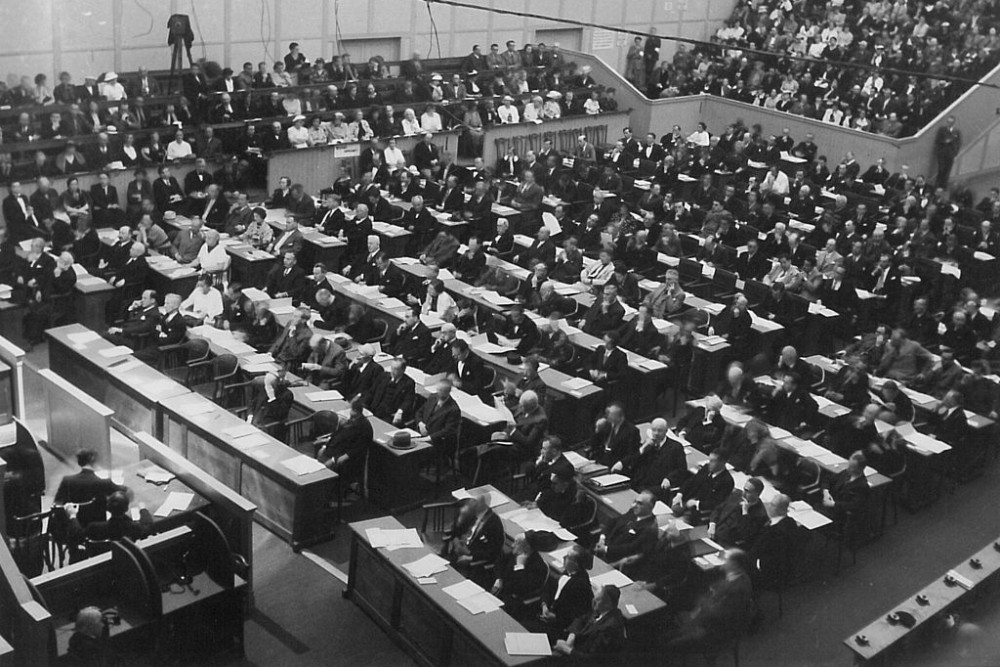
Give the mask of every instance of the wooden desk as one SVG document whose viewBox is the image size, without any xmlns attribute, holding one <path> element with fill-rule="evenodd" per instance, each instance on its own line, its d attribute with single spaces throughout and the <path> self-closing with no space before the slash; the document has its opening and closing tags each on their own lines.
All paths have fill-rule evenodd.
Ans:
<svg viewBox="0 0 1000 667">
<path fill-rule="evenodd" d="M 558 434 L 571 443 L 583 442 L 592 435 L 593 423 L 604 405 L 605 400 L 604 391 L 601 387 L 591 384 L 578 390 L 569 389 L 565 383 L 576 379 L 549 366 L 539 371 L 539 376 L 546 385 L 549 401 L 547 409 L 550 424 L 558 424 Z M 493 354 L 477 349 L 477 345 L 486 341 L 486 334 L 481 334 L 470 339 L 469 343 L 471 351 L 503 377 L 516 381 L 523 377 L 523 365 L 514 365 L 508 362 L 505 354 Z"/>
<path fill-rule="evenodd" d="M 123 483 L 132 492 L 131 508 L 137 508 L 142 503 L 153 516 L 153 525 L 156 533 L 172 529 L 188 521 L 193 513 L 206 509 L 210 504 L 207 499 L 176 477 L 164 485 L 156 485 L 145 481 L 144 477 L 147 472 L 156 471 L 166 472 L 162 468 L 150 460 L 142 460 L 122 467 Z M 171 492 L 190 493 L 194 496 L 186 510 L 176 511 L 165 517 L 159 517 L 154 514 Z"/>
<path fill-rule="evenodd" d="M 280 263 L 278 258 L 262 250 L 255 250 L 248 244 L 238 242 L 226 244 L 226 248 L 232 260 L 230 272 L 232 280 L 240 282 L 245 287 L 253 287 L 261 289 L 265 287 L 268 274 L 272 268 Z"/>
<path fill-rule="evenodd" d="M 666 603 L 651 593 L 633 583 L 620 589 L 621 595 L 619 606 L 627 621 L 633 622 L 640 619 L 647 621 L 654 616 L 666 610 Z M 493 498 L 506 500 L 503 504 L 493 507 L 494 512 L 501 516 L 509 543 L 512 543 L 515 537 L 525 531 L 511 520 L 502 517 L 505 513 L 520 509 L 519 505 L 490 484 L 468 490 L 473 497 L 488 492 Z M 591 577 L 600 575 L 614 569 L 595 555 L 593 559 L 593 566 L 590 571 Z M 549 552 L 541 554 L 551 569 L 560 574 L 562 564 L 554 559 Z M 561 541 L 555 550 L 570 546 L 573 542 Z M 628 605 L 634 606 L 637 613 L 632 615 L 627 611 Z"/>
<path fill-rule="evenodd" d="M 27 306 L 4 300 L 0 300 L 0 336 L 19 346 L 24 346 L 26 343 L 23 333 L 23 319 L 28 310 Z"/>
<path fill-rule="evenodd" d="M 507 655 L 504 642 L 506 632 L 522 633 L 527 631 L 502 609 L 473 616 L 442 590 L 466 579 L 451 567 L 434 575 L 436 584 L 420 585 L 402 566 L 432 553 L 428 547 L 390 551 L 372 548 L 365 531 L 369 528 L 402 529 L 403 525 L 390 516 L 350 524 L 352 537 L 348 586 L 345 595 L 361 608 L 398 644 L 418 663 L 427 667 L 449 667 L 545 664 L 549 662 L 546 658 Z"/>
<path fill-rule="evenodd" d="M 150 269 L 146 283 L 160 295 L 175 293 L 185 298 L 194 290 L 200 275 L 200 271 L 188 265 L 180 265 L 174 260 L 162 255 L 147 256 Z"/>
<path fill-rule="evenodd" d="M 69 336 L 90 333 L 89 329 L 78 323 L 47 330 L 50 368 L 86 393 L 115 411 L 112 419 L 134 431 L 159 432 L 159 412 L 158 403 L 161 399 L 190 394 L 190 390 L 130 355 L 110 358 L 101 355 L 99 351 L 115 347 L 103 337 L 78 346 Z"/>
<path fill-rule="evenodd" d="M 76 294 L 74 301 L 75 314 L 77 322 L 93 330 L 104 330 L 107 324 L 107 306 L 114 296 L 116 291 L 115 287 L 103 279 L 89 274 L 79 276 L 75 286 Z"/>
<path fill-rule="evenodd" d="M 982 588 L 985 583 L 994 579 L 1000 570 L 1000 541 L 994 541 L 969 558 L 956 565 L 953 570 L 971 582 L 973 590 L 969 591 L 960 585 L 946 583 L 944 574 L 913 595 L 894 606 L 885 614 L 842 641 L 853 653 L 856 661 L 866 664 L 877 659 L 885 657 L 904 640 L 923 630 L 929 620 L 937 618 L 967 595 Z M 914 617 L 914 624 L 908 628 L 903 624 L 890 622 L 887 617 L 891 613 L 907 613 Z M 862 635 L 868 640 L 864 643 L 858 643 L 858 637 Z M 979 567 L 974 567 L 971 562 L 974 558 L 979 561 Z M 924 597 L 923 603 L 917 600 L 918 595 Z"/>
<path fill-rule="evenodd" d="M 311 267 L 318 262 L 322 262 L 329 271 L 335 272 L 340 270 L 342 259 L 346 250 L 347 242 L 336 237 L 329 236 L 314 228 L 300 224 L 299 229 L 305 241 L 298 263 L 306 271 L 307 275 L 311 274 Z M 274 230 L 276 240 L 286 229 L 284 208 L 267 209 L 266 221 Z"/>
<path fill-rule="evenodd" d="M 392 434 L 401 429 L 372 415 L 369 419 L 373 427 L 374 443 L 370 449 L 367 467 L 367 486 L 369 499 L 393 514 L 401 513 L 419 506 L 427 500 L 419 472 L 421 462 L 432 447 L 428 441 L 414 440 L 412 449 L 402 450 L 391 447 Z M 350 409 L 350 404 L 344 400 L 312 401 L 307 395 L 321 390 L 313 385 L 291 387 L 294 397 L 293 414 L 310 415 L 326 410 L 341 414 Z"/>
<path fill-rule="evenodd" d="M 337 475 L 326 468 L 300 476 L 281 463 L 300 455 L 295 449 L 255 429 L 266 443 L 250 448 L 227 433 L 227 429 L 246 425 L 245 421 L 198 395 L 192 394 L 161 400 L 164 420 L 163 442 L 227 486 L 257 505 L 256 519 L 296 549 L 328 538 L 332 532 L 329 503 L 336 498 Z"/>
<path fill-rule="evenodd" d="M 403 227 L 385 222 L 374 221 L 372 224 L 373 230 L 380 236 L 380 246 L 381 250 L 387 253 L 389 257 L 399 257 L 406 256 L 413 236 L 411 232 Z M 392 202 L 393 204 L 398 206 L 398 203 Z"/>
</svg>

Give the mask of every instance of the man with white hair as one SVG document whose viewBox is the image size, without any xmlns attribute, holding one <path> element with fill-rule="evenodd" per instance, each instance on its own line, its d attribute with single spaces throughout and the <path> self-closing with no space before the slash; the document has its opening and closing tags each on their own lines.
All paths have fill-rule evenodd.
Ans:
<svg viewBox="0 0 1000 667">
<path fill-rule="evenodd" d="M 773 587 L 787 582 L 787 578 L 791 573 L 793 555 L 799 536 L 800 530 L 795 521 L 787 516 L 790 500 L 786 494 L 774 493 L 764 504 L 768 519 L 750 553 L 755 583 L 765 587 Z"/>
<path fill-rule="evenodd" d="M 426 362 L 423 366 L 424 371 L 429 374 L 434 374 L 447 372 L 452 363 L 451 344 L 457 337 L 457 328 L 451 323 L 446 322 L 441 327 L 438 335 L 431 346 L 429 356 Z"/>
<path fill-rule="evenodd" d="M 658 418 L 653 420 L 637 453 L 626 457 L 612 467 L 612 471 L 618 472 L 622 471 L 631 477 L 633 489 L 640 491 L 648 489 L 654 493 L 662 500 L 669 500 L 673 490 L 677 487 L 687 474 L 687 464 L 683 446 L 680 442 L 668 436 L 668 425 L 666 419 Z"/>
<path fill-rule="evenodd" d="M 309 307 L 302 306 L 294 310 L 289 321 L 271 347 L 269 352 L 278 364 L 290 367 L 293 371 L 297 369 L 299 364 L 307 358 L 310 352 L 309 341 L 313 333 L 308 324 L 311 313 Z"/>
<path fill-rule="evenodd" d="M 164 314 L 156 326 L 155 343 L 135 352 L 136 357 L 152 365 L 156 364 L 160 356 L 159 348 L 165 346 L 176 345 L 184 341 L 187 335 L 187 323 L 179 312 L 182 299 L 177 293 L 170 293 L 165 296 L 163 308 Z"/>
<path fill-rule="evenodd" d="M 345 378 L 345 396 L 353 398 L 360 398 L 368 403 L 384 371 L 382 367 L 374 362 L 375 348 L 370 344 L 366 343 L 358 347 L 358 357 L 348 369 Z"/>
<path fill-rule="evenodd" d="M 215 230 L 209 229 L 204 232 L 205 243 L 201 247 L 196 258 L 192 261 L 191 266 L 209 273 L 225 272 L 229 267 L 231 259 L 224 246 L 220 245 L 220 234 Z"/>
<path fill-rule="evenodd" d="M 339 385 L 345 377 L 348 367 L 346 353 L 340 345 L 318 333 L 313 333 L 309 341 L 310 354 L 301 365 L 301 369 L 308 373 L 307 378 L 310 382 L 319 386 L 323 389 L 327 389 L 335 385 Z"/>
<path fill-rule="evenodd" d="M 367 236 L 367 252 L 363 255 L 352 259 L 351 263 L 344 267 L 343 274 L 351 278 L 358 283 L 365 283 L 365 277 L 370 276 L 377 275 L 379 271 L 377 260 L 380 250 L 380 237 L 376 234 L 371 234 Z"/>
<path fill-rule="evenodd" d="M 548 418 L 540 403 L 538 396 L 535 391 L 527 390 L 520 395 L 514 423 L 508 425 L 506 432 L 506 439 L 513 443 L 513 452 L 517 460 L 524 460 L 537 458 L 542 441 L 546 434 L 548 425 Z"/>
</svg>

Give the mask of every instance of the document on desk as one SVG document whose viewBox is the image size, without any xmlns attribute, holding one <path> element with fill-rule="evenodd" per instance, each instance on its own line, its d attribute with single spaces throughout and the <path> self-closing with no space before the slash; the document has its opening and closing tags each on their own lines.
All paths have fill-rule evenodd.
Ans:
<svg viewBox="0 0 1000 667">
<path fill-rule="evenodd" d="M 515 349 L 515 348 L 492 343 L 488 341 L 485 341 L 474 346 L 474 350 L 488 354 L 505 354 Z"/>
<path fill-rule="evenodd" d="M 661 501 L 657 500 L 654 506 L 653 511 L 653 516 L 659 516 L 672 515 L 673 513 L 670 507 Z"/>
<path fill-rule="evenodd" d="M 515 302 L 507 297 L 499 294 L 494 291 L 484 291 L 482 294 L 483 299 L 497 306 L 504 306 L 511 305 Z"/>
<path fill-rule="evenodd" d="M 657 360 L 653 359 L 647 359 L 640 362 L 639 365 L 643 369 L 652 371 L 661 369 L 667 367 L 663 363 Z"/>
<path fill-rule="evenodd" d="M 602 574 L 591 577 L 591 584 L 595 587 L 601 587 L 606 585 L 610 585 L 619 588 L 623 588 L 634 582 L 631 579 L 617 569 L 612 569 Z"/>
<path fill-rule="evenodd" d="M 459 600 L 484 592 L 484 589 L 475 583 L 469 580 L 464 580 L 460 582 L 443 588 L 442 591 L 454 599 Z"/>
<path fill-rule="evenodd" d="M 312 392 L 305 395 L 307 399 L 313 402 L 319 402 L 335 400 L 343 400 L 343 395 L 337 390 L 326 390 L 324 391 Z"/>
<path fill-rule="evenodd" d="M 474 615 L 496 611 L 503 606 L 503 602 L 485 590 L 476 594 L 457 600 L 458 604 Z"/>
<path fill-rule="evenodd" d="M 250 424 L 243 423 L 239 425 L 227 428 L 222 431 L 222 434 L 230 438 L 237 438 L 258 432 L 258 429 Z"/>
<path fill-rule="evenodd" d="M 448 561 L 441 557 L 435 554 L 429 554 L 419 559 L 403 565 L 403 568 L 407 570 L 411 575 L 417 578 L 425 578 L 444 571 L 448 570 Z"/>
<path fill-rule="evenodd" d="M 240 451 L 246 451 L 264 445 L 269 444 L 271 441 L 267 435 L 261 432 L 253 433 L 234 439 L 233 446 Z"/>
<path fill-rule="evenodd" d="M 585 467 L 594 462 L 573 451 L 566 451 L 563 455 L 573 466 L 577 470 Z"/>
<path fill-rule="evenodd" d="M 168 516 L 174 511 L 183 511 L 187 509 L 194 497 L 194 493 L 176 492 L 171 492 L 163 503 L 156 511 L 154 516 L 159 517 L 164 517 Z"/>
<path fill-rule="evenodd" d="M 552 654 L 549 642 L 548 637 L 545 633 L 516 633 L 508 632 L 505 636 L 505 647 L 509 655 L 514 656 L 551 656 Z"/>
<path fill-rule="evenodd" d="M 99 350 L 98 354 L 106 358 L 115 358 L 127 355 L 132 354 L 133 350 L 126 346 L 121 345 Z"/>
<path fill-rule="evenodd" d="M 593 478 L 591 481 L 598 486 L 603 487 L 608 487 L 620 484 L 626 483 L 631 479 L 627 476 L 615 473 L 603 475 Z"/>
<path fill-rule="evenodd" d="M 815 530 L 832 523 L 831 519 L 808 506 L 808 509 L 800 511 L 789 512 L 789 516 L 797 523 L 808 530 Z"/>
<path fill-rule="evenodd" d="M 176 477 L 171 473 L 160 468 L 155 468 L 144 472 L 144 478 L 146 482 L 154 484 L 167 484 Z"/>
<path fill-rule="evenodd" d="M 300 476 L 321 471 L 327 469 L 324 465 L 314 458 L 304 455 L 300 455 L 280 462 L 286 467 L 296 474 Z"/>
<path fill-rule="evenodd" d="M 366 534 L 373 548 L 385 548 L 391 551 L 404 548 L 421 548 L 423 544 L 416 529 L 390 529 L 370 528 L 366 530 Z"/>
<path fill-rule="evenodd" d="M 570 390 L 580 390 L 589 386 L 592 384 L 590 381 L 582 378 L 573 378 L 568 380 L 563 381 L 563 386 Z"/>
<path fill-rule="evenodd" d="M 501 493 L 483 492 L 473 494 L 463 487 L 452 492 L 453 497 L 457 500 L 463 500 L 475 497 L 485 496 L 491 508 L 505 504 L 511 500 Z"/>
</svg>

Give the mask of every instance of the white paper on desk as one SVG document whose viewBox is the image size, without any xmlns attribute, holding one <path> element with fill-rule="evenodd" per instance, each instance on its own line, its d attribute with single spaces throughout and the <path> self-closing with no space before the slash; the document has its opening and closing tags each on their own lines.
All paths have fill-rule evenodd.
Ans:
<svg viewBox="0 0 1000 667">
<path fill-rule="evenodd" d="M 237 438 L 258 432 L 258 428 L 246 423 L 227 428 L 222 431 L 222 434 L 231 438 Z"/>
<path fill-rule="evenodd" d="M 591 577 L 591 584 L 595 587 L 602 587 L 606 585 L 610 585 L 619 588 L 623 588 L 634 582 L 619 570 L 612 569 L 602 574 Z"/>
<path fill-rule="evenodd" d="M 85 277 L 77 280 L 77 283 L 80 285 L 86 286 L 108 284 L 103 278 L 88 275 Z"/>
<path fill-rule="evenodd" d="M 435 554 L 429 554 L 417 560 L 402 566 L 413 576 L 419 578 L 429 577 L 440 572 L 447 570 L 448 566 L 448 561 Z"/>
<path fill-rule="evenodd" d="M 504 354 L 516 348 L 513 346 L 509 347 L 498 344 L 495 344 L 488 341 L 476 344 L 474 347 L 475 350 L 488 354 Z"/>
<path fill-rule="evenodd" d="M 257 433 L 253 433 L 234 439 L 233 444 L 239 451 L 246 451 L 264 445 L 269 444 L 271 441 L 267 435 L 258 431 Z"/>
<path fill-rule="evenodd" d="M 640 367 L 646 370 L 657 370 L 667 367 L 663 363 L 657 360 L 653 359 L 647 359 L 639 363 Z"/>
<path fill-rule="evenodd" d="M 270 296 L 265 292 L 259 288 L 249 287 L 245 287 L 242 291 L 243 295 L 252 302 L 270 301 Z"/>
<path fill-rule="evenodd" d="M 301 476 L 321 471 L 326 469 L 324 465 L 315 459 L 305 455 L 300 455 L 280 462 L 286 467 L 296 474 Z"/>
<path fill-rule="evenodd" d="M 494 291 L 484 291 L 481 296 L 487 301 L 498 306 L 504 306 L 514 304 L 513 300 Z"/>
<path fill-rule="evenodd" d="M 115 358 L 127 355 L 132 354 L 133 350 L 125 345 L 120 345 L 109 348 L 99 350 L 100 355 L 106 358 Z"/>
<path fill-rule="evenodd" d="M 503 602 L 491 594 L 486 591 L 481 591 L 480 593 L 458 600 L 458 604 L 474 615 L 496 611 L 503 606 Z"/>
<path fill-rule="evenodd" d="M 172 511 L 183 511 L 187 509 L 194 497 L 194 493 L 176 492 L 170 492 L 167 498 L 159 508 L 155 511 L 155 516 L 160 517 L 165 517 L 170 515 Z"/>
<path fill-rule="evenodd" d="M 245 362 L 249 364 L 259 364 L 274 363 L 275 361 L 273 357 L 268 353 L 259 353 L 250 355 L 244 358 Z"/>
<path fill-rule="evenodd" d="M 337 390 L 326 390 L 324 391 L 312 392 L 305 395 L 307 399 L 313 402 L 318 402 L 334 400 L 341 400 L 345 397 Z"/>
<path fill-rule="evenodd" d="M 940 271 L 942 275 L 953 275 L 956 279 L 960 279 L 962 275 L 962 271 L 958 266 L 948 263 L 941 263 L 941 267 Z"/>
<path fill-rule="evenodd" d="M 951 576 L 955 581 L 956 583 L 967 591 L 971 591 L 975 584 L 969 579 L 953 569 L 948 571 L 947 575 Z"/>
<path fill-rule="evenodd" d="M 248 364 L 244 367 L 244 371 L 249 374 L 255 375 L 268 373 L 269 372 L 277 372 L 280 368 L 277 363 L 266 363 L 264 364 Z"/>
<path fill-rule="evenodd" d="M 579 469 L 589 465 L 593 462 L 574 451 L 566 451 L 563 455 L 574 467 L 575 469 Z"/>
<path fill-rule="evenodd" d="M 725 551 L 720 545 L 710 538 L 705 537 L 701 540 L 708 546 L 716 551 Z"/>
<path fill-rule="evenodd" d="M 484 591 L 479 585 L 469 580 L 464 580 L 460 582 L 443 588 L 442 591 L 454 599 L 459 600 L 476 595 Z"/>
<path fill-rule="evenodd" d="M 837 466 L 842 464 L 846 464 L 847 460 L 833 452 L 825 451 L 824 453 L 813 457 L 816 461 L 822 465 L 829 466 Z"/>
<path fill-rule="evenodd" d="M 658 262 L 674 267 L 678 266 L 680 262 L 679 258 L 668 255 L 664 253 L 658 253 L 657 258 Z"/>
<path fill-rule="evenodd" d="M 405 308 L 407 307 L 407 304 L 397 298 L 392 297 L 388 298 L 385 298 L 378 301 L 378 304 L 385 309 L 390 310 Z"/>
<path fill-rule="evenodd" d="M 430 328 L 436 327 L 440 326 L 444 324 L 444 320 L 436 315 L 430 314 L 425 314 L 420 317 L 422 323 L 426 326 Z"/>
<path fill-rule="evenodd" d="M 789 516 L 801 526 L 809 530 L 814 530 L 822 527 L 831 524 L 832 520 L 828 517 L 810 508 L 804 511 L 794 512 L 790 512 Z"/>
<path fill-rule="evenodd" d="M 517 633 L 507 632 L 504 641 L 506 650 L 510 656 L 551 656 L 552 654 L 547 634 L 541 633 Z"/>
<path fill-rule="evenodd" d="M 581 378 L 571 378 L 573 379 L 566 380 L 562 383 L 567 389 L 574 390 L 580 390 L 593 384 L 588 380 Z"/>
</svg>

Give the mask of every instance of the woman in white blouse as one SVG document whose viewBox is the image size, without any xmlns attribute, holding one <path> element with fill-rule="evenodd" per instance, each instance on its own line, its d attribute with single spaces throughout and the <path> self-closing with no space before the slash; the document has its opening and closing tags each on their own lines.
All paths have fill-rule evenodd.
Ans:
<svg viewBox="0 0 1000 667">
<path fill-rule="evenodd" d="M 543 109 L 543 115 L 545 120 L 556 119 L 560 119 L 562 111 L 559 101 L 562 97 L 562 94 L 557 91 L 550 91 L 547 95 L 547 99 L 544 104 Z"/>
<path fill-rule="evenodd" d="M 597 115 L 601 111 L 598 91 L 592 90 L 589 98 L 584 102 L 583 107 L 584 110 L 587 115 Z"/>
<path fill-rule="evenodd" d="M 509 96 L 505 96 L 500 107 L 497 108 L 497 112 L 502 124 L 517 124 L 520 120 L 520 115 L 517 107 L 513 103 L 513 97 Z"/>
<path fill-rule="evenodd" d="M 421 128 L 424 132 L 439 132 L 443 129 L 441 116 L 434 105 L 429 105 L 422 114 L 420 122 Z"/>
<path fill-rule="evenodd" d="M 710 145 L 710 135 L 704 122 L 700 122 L 698 125 L 698 129 L 690 135 L 687 139 L 688 142 L 698 146 L 706 147 Z"/>
<path fill-rule="evenodd" d="M 333 141 L 348 141 L 350 138 L 350 130 L 348 125 L 344 123 L 344 115 L 340 112 L 336 112 L 332 123 L 329 128 L 329 133 Z"/>
<path fill-rule="evenodd" d="M 541 121 L 543 117 L 543 107 L 542 98 L 539 96 L 532 96 L 530 103 L 526 104 L 524 109 L 523 118 L 525 122 Z"/>
<path fill-rule="evenodd" d="M 308 147 L 312 145 L 310 138 L 309 130 L 305 126 L 305 117 L 302 115 L 296 115 L 293 120 L 293 125 L 288 128 L 287 133 L 288 138 L 291 148 L 300 149 Z"/>
<path fill-rule="evenodd" d="M 421 315 L 433 315 L 447 321 L 453 318 L 456 308 L 456 304 L 453 298 L 445 291 L 443 281 L 436 279 L 428 283 L 427 293 L 421 308 Z"/>
<path fill-rule="evenodd" d="M 326 129 L 323 126 L 320 116 L 314 116 L 308 129 L 308 134 L 310 145 L 322 145 L 327 144 L 329 140 L 329 136 Z"/>
<path fill-rule="evenodd" d="M 353 140 L 360 141 L 367 141 L 373 138 L 374 134 L 370 125 L 365 119 L 362 110 L 355 110 L 353 121 L 349 125 L 350 136 Z"/>
<path fill-rule="evenodd" d="M 401 123 L 403 134 L 407 136 L 413 135 L 421 133 L 421 126 L 412 108 L 406 108 L 404 112 L 403 118 Z"/>
<path fill-rule="evenodd" d="M 405 169 L 407 165 L 405 157 L 402 151 L 398 148 L 396 138 L 390 138 L 388 142 L 388 146 L 383 150 L 384 162 L 390 171 L 395 171 L 399 169 Z"/>
</svg>

